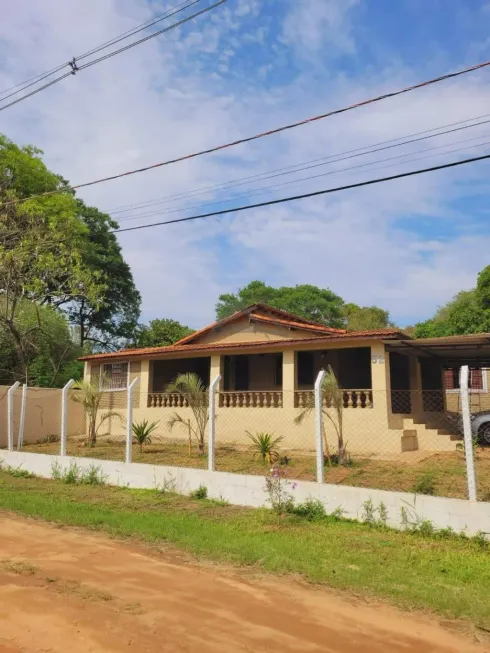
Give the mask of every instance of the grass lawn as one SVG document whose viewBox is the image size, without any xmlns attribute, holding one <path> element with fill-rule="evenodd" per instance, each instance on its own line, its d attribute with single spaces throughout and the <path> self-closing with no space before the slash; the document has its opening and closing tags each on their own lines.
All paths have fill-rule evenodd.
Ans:
<svg viewBox="0 0 490 653">
<path fill-rule="evenodd" d="M 435 454 L 419 462 L 402 462 L 398 460 L 377 460 L 370 458 L 354 457 L 352 467 L 333 466 L 325 468 L 325 481 L 329 483 L 410 492 L 422 492 L 416 485 L 422 478 L 426 480 L 425 493 L 448 497 L 467 498 L 467 487 L 464 454 L 457 451 Z M 199 456 L 196 449 L 189 455 L 187 445 L 174 442 L 156 443 L 145 446 L 141 454 L 137 445 L 133 445 L 133 462 L 203 468 L 207 467 L 207 457 Z M 249 451 L 238 450 L 232 446 L 218 446 L 216 450 L 216 468 L 220 471 L 265 475 L 266 466 Z M 115 460 L 124 460 L 124 441 L 112 442 L 102 438 L 94 448 L 87 448 L 81 440 L 68 440 L 68 455 Z M 291 462 L 287 465 L 288 476 L 295 479 L 315 480 L 316 465 L 314 456 L 288 452 Z M 477 450 L 476 461 L 480 500 L 490 500 L 490 448 Z M 59 442 L 25 445 L 24 450 L 39 453 L 59 453 Z"/>
<path fill-rule="evenodd" d="M 464 618 L 485 629 L 490 628 L 490 550 L 477 542 L 453 537 L 424 537 L 420 534 L 398 532 L 331 518 L 312 523 L 294 515 L 279 516 L 270 511 L 239 508 L 205 500 L 198 500 L 167 493 L 98 486 L 67 485 L 60 482 L 34 478 L 15 477 L 5 471 L 0 471 L 0 510 L 74 526 L 93 528 L 115 536 L 131 537 L 153 543 L 169 543 L 201 558 L 238 565 L 251 565 L 255 570 L 278 574 L 298 574 L 310 581 L 368 596 L 386 598 L 405 608 L 429 609 L 447 617 Z"/>
</svg>

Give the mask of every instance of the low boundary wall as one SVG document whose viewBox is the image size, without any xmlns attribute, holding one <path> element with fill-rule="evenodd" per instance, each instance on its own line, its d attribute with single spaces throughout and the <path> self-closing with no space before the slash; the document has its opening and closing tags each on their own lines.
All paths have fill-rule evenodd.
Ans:
<svg viewBox="0 0 490 653">
<path fill-rule="evenodd" d="M 232 504 L 253 507 L 267 506 L 267 494 L 264 489 L 265 481 L 261 476 L 235 474 L 223 472 L 210 472 L 206 470 L 101 460 L 0 450 L 0 460 L 3 464 L 24 469 L 40 477 L 52 478 L 52 464 L 57 463 L 64 469 L 75 463 L 84 470 L 96 464 L 110 485 L 144 489 L 170 488 L 175 492 L 186 495 L 202 485 L 207 488 L 209 498 L 222 499 Z M 457 532 L 464 531 L 468 536 L 483 532 L 490 535 L 490 502 L 472 502 L 460 499 L 427 496 L 365 488 L 323 484 L 306 481 L 295 481 L 296 487 L 292 493 L 297 503 L 311 497 L 321 501 L 329 513 L 341 507 L 345 517 L 362 520 L 365 502 L 370 500 L 376 509 L 383 502 L 387 511 L 387 525 L 396 528 L 402 528 L 401 512 L 404 507 L 412 519 L 428 520 L 437 528 L 451 527 Z"/>
</svg>

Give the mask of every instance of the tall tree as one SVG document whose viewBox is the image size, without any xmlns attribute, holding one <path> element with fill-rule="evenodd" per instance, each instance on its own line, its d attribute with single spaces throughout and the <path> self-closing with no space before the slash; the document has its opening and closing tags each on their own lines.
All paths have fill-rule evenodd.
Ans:
<svg viewBox="0 0 490 653">
<path fill-rule="evenodd" d="M 170 319 L 156 319 L 151 321 L 148 326 L 142 325 L 138 328 L 133 346 L 138 348 L 143 347 L 149 347 L 168 346 L 173 344 L 179 340 L 193 333 L 193 330 L 188 327 L 181 324 L 177 321 Z"/>
<path fill-rule="evenodd" d="M 37 324 L 24 330 L 20 327 L 16 317 L 22 300 L 30 300 L 35 304 L 52 295 L 58 279 L 63 278 L 67 294 L 73 297 L 82 296 L 95 305 L 99 302 L 104 285 L 100 273 L 88 267 L 84 261 L 88 230 L 77 215 L 76 200 L 71 192 L 44 194 L 66 189 L 66 182 L 60 177 L 50 172 L 40 158 L 40 151 L 31 147 L 20 148 L 0 134 L 0 289 L 2 296 L 0 307 L 0 324 L 11 336 L 23 376 L 28 373 L 28 352 L 33 331 L 43 332 L 42 313 L 37 311 Z"/>
<path fill-rule="evenodd" d="M 449 303 L 439 308 L 434 316 L 428 320 L 418 323 L 415 327 L 415 338 L 471 334 L 485 332 L 490 332 L 490 266 L 486 266 L 479 274 L 476 289 L 460 291 Z"/>
<path fill-rule="evenodd" d="M 376 306 L 362 307 L 352 303 L 344 304 L 342 312 L 344 316 L 346 329 L 350 331 L 373 330 L 392 326 L 392 322 L 390 321 L 389 312 L 382 309 Z"/>
<path fill-rule="evenodd" d="M 235 294 L 225 294 L 220 296 L 216 308 L 217 319 L 222 319 L 247 306 L 254 303 L 263 303 L 298 315 L 307 319 L 333 327 L 343 327 L 342 308 L 343 300 L 329 289 L 322 289 L 312 285 L 305 284 L 292 287 L 284 286 L 276 288 L 267 285 L 261 281 L 253 281 Z"/>
<path fill-rule="evenodd" d="M 140 312 L 141 296 L 135 286 L 131 270 L 123 257 L 115 235 L 110 231 L 118 228 L 118 224 L 106 214 L 93 207 L 86 206 L 81 200 L 76 200 L 77 215 L 88 229 L 88 241 L 82 257 L 83 263 L 88 269 L 98 273 L 105 281 L 98 303 L 91 302 L 84 294 L 73 296 L 63 277 L 58 280 L 56 286 L 56 298 L 49 296 L 45 300 L 64 310 L 68 316 L 71 324 L 75 327 L 81 347 L 89 346 L 91 350 L 102 350 L 118 348 L 122 342 L 133 339 Z"/>
</svg>

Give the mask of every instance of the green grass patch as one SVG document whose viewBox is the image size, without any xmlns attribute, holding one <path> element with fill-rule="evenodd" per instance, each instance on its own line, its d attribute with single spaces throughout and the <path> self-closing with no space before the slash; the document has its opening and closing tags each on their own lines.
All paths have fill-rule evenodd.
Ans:
<svg viewBox="0 0 490 653">
<path fill-rule="evenodd" d="M 309 581 L 370 596 L 386 598 L 405 608 L 429 609 L 448 617 L 464 618 L 483 628 L 490 628 L 490 602 L 487 597 L 490 584 L 490 551 L 477 542 L 454 537 L 424 537 L 420 534 L 398 532 L 381 527 L 330 518 L 309 521 L 300 515 L 276 515 L 272 511 L 239 508 L 204 499 L 194 499 L 165 492 L 134 490 L 96 485 L 78 485 L 40 479 L 19 477 L 0 471 L 0 510 L 9 511 L 66 525 L 96 529 L 114 536 L 133 537 L 152 543 L 169 543 L 205 559 L 241 565 L 250 565 L 259 570 L 276 574 L 299 574 Z"/>
</svg>

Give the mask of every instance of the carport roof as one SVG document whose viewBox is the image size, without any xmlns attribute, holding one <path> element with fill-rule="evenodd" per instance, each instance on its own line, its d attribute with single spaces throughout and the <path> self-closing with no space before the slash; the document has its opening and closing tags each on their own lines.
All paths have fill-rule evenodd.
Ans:
<svg viewBox="0 0 490 653">
<path fill-rule="evenodd" d="M 475 334 L 429 338 L 391 340 L 386 343 L 388 351 L 409 355 L 440 359 L 447 364 L 453 363 L 459 365 L 465 364 L 490 366 L 490 333 Z"/>
</svg>

